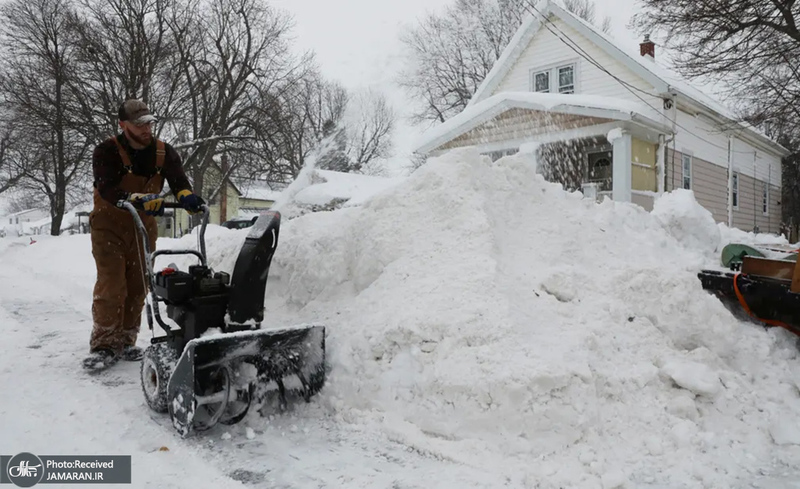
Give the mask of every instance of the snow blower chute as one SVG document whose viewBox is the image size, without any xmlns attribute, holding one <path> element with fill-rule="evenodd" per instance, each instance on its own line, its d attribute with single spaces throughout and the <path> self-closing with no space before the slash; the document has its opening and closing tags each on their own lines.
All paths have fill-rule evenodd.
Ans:
<svg viewBox="0 0 800 489">
<path fill-rule="evenodd" d="M 732 244 L 723 249 L 722 262 L 732 271 L 702 270 L 698 275 L 704 289 L 712 292 L 732 311 L 746 314 L 748 318 L 769 326 L 782 327 L 800 336 L 800 269 L 797 265 L 796 252 L 781 250 L 786 253 L 768 259 L 758 249 L 741 245 Z"/>
<path fill-rule="evenodd" d="M 145 399 L 150 408 L 160 413 L 169 412 L 173 425 L 182 436 L 211 428 L 218 423 L 235 424 L 245 417 L 253 401 L 262 393 L 277 390 L 281 408 L 287 407 L 287 385 L 308 401 L 325 383 L 325 328 L 321 325 L 302 325 L 278 329 L 263 329 L 265 289 L 272 258 L 277 246 L 281 217 L 278 212 L 268 211 L 261 214 L 249 232 L 238 256 L 232 274 L 213 271 L 207 264 L 204 237 L 209 215 L 209 207 L 203 206 L 203 220 L 198 234 L 199 250 L 149 250 L 146 230 L 133 205 L 125 200 L 117 205 L 131 212 L 145 250 L 146 275 L 150 285 L 150 295 L 146 305 L 148 325 L 154 335 L 142 358 L 141 379 Z M 187 255 L 195 255 L 200 262 L 183 271 L 172 265 L 154 273 L 155 259 L 161 255 Z M 161 317 L 159 303 L 164 303 L 171 326 Z M 164 336 L 155 337 L 154 321 L 166 332 Z M 164 203 L 165 207 L 180 208 L 178 203 Z"/>
</svg>

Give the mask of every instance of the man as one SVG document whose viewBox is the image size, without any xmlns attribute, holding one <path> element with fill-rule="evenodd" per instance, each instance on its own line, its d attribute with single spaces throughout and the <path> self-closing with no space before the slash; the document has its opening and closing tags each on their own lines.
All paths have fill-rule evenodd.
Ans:
<svg viewBox="0 0 800 489">
<path fill-rule="evenodd" d="M 200 211 L 204 202 L 200 197 L 194 194 L 183 170 L 180 156 L 171 146 L 153 137 L 152 125 L 156 120 L 145 103 L 138 100 L 127 100 L 119 108 L 119 124 L 122 133 L 97 145 L 93 155 L 94 191 L 94 207 L 90 215 L 92 252 L 96 263 L 97 275 L 92 305 L 93 327 L 90 339 L 90 354 L 84 361 L 84 367 L 90 370 L 100 370 L 111 366 L 119 360 L 139 361 L 143 354 L 143 350 L 135 345 L 141 322 L 141 314 L 148 287 L 144 264 L 144 250 L 130 211 L 116 207 L 119 200 L 127 200 L 142 208 L 139 213 L 148 235 L 150 249 L 154 251 L 158 232 L 155 217 L 163 214 L 163 198 L 160 194 L 165 178 L 172 192 L 185 209 L 193 213 Z"/>
</svg>

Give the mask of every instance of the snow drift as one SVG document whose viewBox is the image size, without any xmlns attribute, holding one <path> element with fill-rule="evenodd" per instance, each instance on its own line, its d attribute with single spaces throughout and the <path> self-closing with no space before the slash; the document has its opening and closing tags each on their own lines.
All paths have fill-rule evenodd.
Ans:
<svg viewBox="0 0 800 489">
<path fill-rule="evenodd" d="M 268 287 L 274 310 L 306 320 L 323 320 L 329 325 L 331 377 L 322 399 L 346 419 L 368 421 L 419 449 L 472 465 L 501 467 L 513 481 L 540 487 L 601 487 L 661 485 L 668 487 L 724 487 L 735 481 L 750 481 L 773 461 L 783 428 L 800 414 L 800 400 L 789 362 L 797 357 L 791 338 L 781 331 L 764 331 L 755 325 L 737 322 L 719 301 L 703 291 L 695 274 L 721 249 L 721 231 L 687 191 L 664 196 L 651 214 L 634 205 L 607 201 L 598 204 L 543 180 L 523 155 L 492 162 L 467 149 L 431 161 L 407 180 L 370 199 L 361 207 L 307 215 L 284 223 L 276 263 L 277 280 Z"/>
</svg>

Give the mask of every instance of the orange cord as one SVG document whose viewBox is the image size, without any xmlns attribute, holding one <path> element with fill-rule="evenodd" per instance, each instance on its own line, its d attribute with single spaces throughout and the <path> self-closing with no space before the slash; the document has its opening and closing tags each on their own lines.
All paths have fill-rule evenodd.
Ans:
<svg viewBox="0 0 800 489">
<path fill-rule="evenodd" d="M 735 293 L 741 305 L 747 313 L 749 315 L 755 319 L 768 325 L 773 326 L 781 327 L 797 335 L 800 335 L 800 330 L 788 324 L 781 321 L 765 319 L 760 318 L 753 313 L 746 302 L 738 287 L 738 278 L 741 274 L 741 272 L 735 274 L 733 280 Z"/>
</svg>

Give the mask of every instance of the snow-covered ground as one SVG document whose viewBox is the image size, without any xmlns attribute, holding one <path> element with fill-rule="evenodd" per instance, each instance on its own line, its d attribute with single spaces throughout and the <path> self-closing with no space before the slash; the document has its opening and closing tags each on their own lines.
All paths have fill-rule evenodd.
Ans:
<svg viewBox="0 0 800 489">
<path fill-rule="evenodd" d="M 650 214 L 631 204 L 590 201 L 542 180 L 523 155 L 491 162 L 466 149 L 435 159 L 403 181 L 393 183 L 358 205 L 284 221 L 267 291 L 268 327 L 312 321 L 328 324 L 329 381 L 311 404 L 295 405 L 289 414 L 263 417 L 252 412 L 242 423 L 183 440 L 173 432 L 166 417 L 149 412 L 140 393 L 137 365 L 123 364 L 102 376 L 88 377 L 79 366 L 88 346 L 94 269 L 88 236 L 40 237 L 32 246 L 27 239 L 0 239 L 0 322 L 4 346 L 0 361 L 0 454 L 132 454 L 134 487 L 429 488 L 510 487 L 543 488 L 800 488 L 800 360 L 795 339 L 786 332 L 736 320 L 720 302 L 702 290 L 696 275 L 701 268 L 719 267 L 719 250 L 727 241 L 782 241 L 719 227 L 685 190 L 664 196 Z M 206 238 L 211 266 L 230 271 L 247 231 L 210 227 Z M 194 235 L 177 240 L 159 240 L 159 247 L 191 247 Z M 145 346 L 150 333 L 144 327 L 139 342 Z"/>
</svg>

